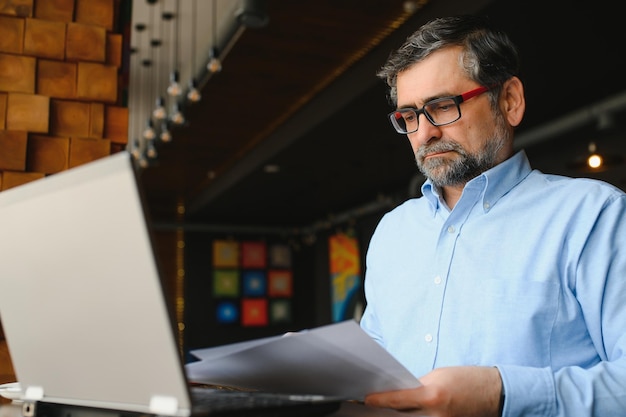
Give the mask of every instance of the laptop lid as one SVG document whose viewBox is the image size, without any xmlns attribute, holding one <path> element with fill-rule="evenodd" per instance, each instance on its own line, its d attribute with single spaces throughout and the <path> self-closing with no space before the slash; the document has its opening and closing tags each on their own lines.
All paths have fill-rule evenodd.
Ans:
<svg viewBox="0 0 626 417">
<path fill-rule="evenodd" d="M 0 193 L 0 316 L 19 383 L 29 400 L 91 407 L 183 416 L 190 414 L 190 396 L 171 318 L 164 296 L 131 156 L 125 151 L 103 158 Z"/>
</svg>

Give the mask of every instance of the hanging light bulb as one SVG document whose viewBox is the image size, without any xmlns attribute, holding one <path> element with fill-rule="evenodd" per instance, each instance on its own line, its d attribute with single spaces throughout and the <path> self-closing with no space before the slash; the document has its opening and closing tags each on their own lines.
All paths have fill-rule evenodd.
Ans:
<svg viewBox="0 0 626 417">
<path fill-rule="evenodd" d="M 598 152 L 595 142 L 591 142 L 588 147 L 590 154 L 587 159 L 587 164 L 590 168 L 595 169 L 596 169 L 600 168 L 603 164 L 603 158 Z"/>
<path fill-rule="evenodd" d="M 141 168 L 146 168 L 149 166 L 149 162 L 146 156 L 142 153 L 139 157 L 138 159 L 138 163 Z"/>
<path fill-rule="evenodd" d="M 157 158 L 158 154 L 154 141 L 155 140 L 151 140 L 147 142 L 146 155 L 149 159 L 153 159 Z"/>
<path fill-rule="evenodd" d="M 170 96 L 175 97 L 179 96 L 182 92 L 182 90 L 179 83 L 179 75 L 178 71 L 173 71 L 170 76 L 170 83 L 167 89 L 167 92 Z"/>
<path fill-rule="evenodd" d="M 156 137 L 156 133 L 153 127 L 153 123 L 151 119 L 148 119 L 147 122 L 145 130 L 144 130 L 142 135 L 144 139 L 148 140 L 152 140 Z"/>
<path fill-rule="evenodd" d="M 172 115 L 171 115 L 170 119 L 173 123 L 177 125 L 181 125 L 185 123 L 185 118 L 178 104 L 174 104 L 173 109 Z"/>
<path fill-rule="evenodd" d="M 161 131 L 159 137 L 162 142 L 166 143 L 171 142 L 172 138 L 172 135 L 169 129 L 169 127 L 167 121 L 163 121 L 161 125 Z"/>
<path fill-rule="evenodd" d="M 141 155 L 140 143 L 138 139 L 136 137 L 132 142 L 130 151 L 132 156 L 136 159 L 134 160 L 139 160 L 139 159 Z"/>
<path fill-rule="evenodd" d="M 164 120 L 167 116 L 167 112 L 165 106 L 165 101 L 163 97 L 160 97 L 156 99 L 156 104 L 155 108 L 153 112 L 153 117 L 157 120 Z"/>
<path fill-rule="evenodd" d="M 601 167 L 603 163 L 603 160 L 601 156 L 597 154 L 594 154 L 589 156 L 587 162 L 590 168 L 594 168 L 595 169 Z"/>
<path fill-rule="evenodd" d="M 217 73 L 221 71 L 222 69 L 222 64 L 220 59 L 219 58 L 218 52 L 217 48 L 213 47 L 210 51 L 209 56 L 209 61 L 207 65 L 207 69 L 212 73 Z"/>
<path fill-rule="evenodd" d="M 197 0 L 193 0 L 192 7 L 191 37 L 192 44 L 191 45 L 191 79 L 189 82 L 189 89 L 187 95 L 187 99 L 193 103 L 200 101 L 202 97 L 200 92 L 197 87 L 196 79 L 194 76 L 197 70 L 196 60 L 197 50 L 196 45 L 197 31 L 196 29 L 198 16 L 197 7 Z"/>
<path fill-rule="evenodd" d="M 222 64 L 219 55 L 217 47 L 218 42 L 217 35 L 218 31 L 217 30 L 217 0 L 213 0 L 212 7 L 212 29 L 213 29 L 211 41 L 213 45 L 209 51 L 209 61 L 207 64 L 207 68 L 209 72 L 214 74 L 220 72 L 222 69 Z"/>
<path fill-rule="evenodd" d="M 201 100 L 202 96 L 200 92 L 197 88 L 195 80 L 191 80 L 189 83 L 189 90 L 187 94 L 187 98 L 192 102 L 198 102 Z"/>
</svg>

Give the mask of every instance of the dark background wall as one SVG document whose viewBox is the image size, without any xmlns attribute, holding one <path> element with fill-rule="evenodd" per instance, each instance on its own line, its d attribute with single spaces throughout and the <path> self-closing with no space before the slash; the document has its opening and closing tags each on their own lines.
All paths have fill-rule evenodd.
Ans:
<svg viewBox="0 0 626 417">
<path fill-rule="evenodd" d="M 365 270 L 365 255 L 372 231 L 383 213 L 379 212 L 364 216 L 319 232 L 313 237 L 295 234 L 278 236 L 249 233 L 221 233 L 194 231 L 186 232 L 185 265 L 186 274 L 185 301 L 185 346 L 187 350 L 218 345 L 296 331 L 331 323 L 331 284 L 329 266 L 329 250 L 328 237 L 338 231 L 349 231 L 358 240 L 361 264 L 361 281 Z M 277 243 L 287 243 L 291 249 L 293 270 L 292 320 L 288 323 L 258 327 L 244 327 L 239 324 L 217 324 L 215 312 L 217 301 L 212 292 L 212 245 L 214 240 L 231 239 L 237 241 L 262 241 L 268 244 Z M 363 303 L 362 285 L 358 292 L 356 301 Z"/>
</svg>

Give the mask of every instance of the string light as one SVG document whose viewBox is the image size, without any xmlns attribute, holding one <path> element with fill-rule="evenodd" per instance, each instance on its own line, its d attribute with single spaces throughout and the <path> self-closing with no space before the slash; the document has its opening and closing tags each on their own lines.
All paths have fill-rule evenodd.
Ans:
<svg viewBox="0 0 626 417">
<path fill-rule="evenodd" d="M 130 151 L 133 157 L 137 160 L 140 158 L 141 154 L 141 146 L 138 139 L 136 137 L 131 143 L 131 147 Z"/>
<path fill-rule="evenodd" d="M 219 60 L 218 52 L 217 48 L 213 47 L 210 51 L 209 57 L 209 61 L 207 65 L 207 69 L 212 73 L 217 73 L 221 71 L 222 69 L 222 64 L 220 58 Z"/>
<path fill-rule="evenodd" d="M 154 138 L 152 140 L 147 141 L 146 156 L 150 159 L 156 159 L 158 155 L 158 153 L 155 144 Z"/>
<path fill-rule="evenodd" d="M 207 75 L 222 71 L 221 55 L 226 55 L 220 48 L 218 4 L 216 0 L 206 5 L 198 0 L 191 0 L 190 10 L 187 2 L 181 15 L 181 0 L 144 0 L 149 6 L 149 24 L 142 23 L 133 25 L 139 44 L 132 49 L 134 67 L 140 70 L 132 71 L 133 83 L 133 100 L 137 99 L 137 116 L 132 118 L 127 150 L 134 156 L 140 167 L 148 167 L 161 151 L 160 145 L 172 141 L 174 129 L 187 124 L 186 111 L 187 106 L 202 100 L 201 88 Z M 204 11 L 209 8 L 211 27 L 206 29 L 211 32 L 208 46 L 205 44 L 206 38 L 199 36 L 198 31 L 205 33 L 202 29 L 203 16 L 198 13 L 198 9 Z M 206 49 L 209 45 L 209 60 L 201 63 L 198 59 Z M 182 46 L 182 42 L 189 41 L 191 55 Z M 181 39 L 188 31 L 191 35 L 191 39 Z M 148 116 L 145 123 L 141 123 L 143 113 Z M 163 9 L 173 6 L 174 10 L 167 12 Z M 140 39 L 148 35 L 145 45 Z"/>
<path fill-rule="evenodd" d="M 179 97 L 182 92 L 182 90 L 179 83 L 179 74 L 177 70 L 174 70 L 170 75 L 170 83 L 167 89 L 167 93 L 172 97 Z"/>
<path fill-rule="evenodd" d="M 141 168 L 146 168 L 149 166 L 149 162 L 145 155 L 142 153 L 141 153 L 138 158 L 138 163 Z"/>
<path fill-rule="evenodd" d="M 193 77 L 196 71 L 196 60 L 197 50 L 196 46 L 197 30 L 196 30 L 198 14 L 197 11 L 197 0 L 193 0 L 192 7 L 192 13 L 191 36 L 192 41 L 191 50 L 191 58 L 192 62 L 191 73 Z M 202 97 L 200 92 L 197 87 L 195 78 L 192 78 L 189 82 L 189 90 L 187 94 L 188 100 L 194 103 L 200 101 Z"/>
<path fill-rule="evenodd" d="M 153 112 L 153 117 L 157 120 L 164 120 L 167 116 L 167 112 L 165 106 L 165 101 L 162 97 L 158 97 L 156 100 L 156 104 L 155 108 Z"/>
<path fill-rule="evenodd" d="M 152 119 L 149 118 L 147 121 L 146 127 L 142 134 L 142 137 L 147 140 L 151 140 L 155 139 L 156 135 L 156 133 L 154 129 Z"/>
<path fill-rule="evenodd" d="M 160 140 L 165 143 L 171 142 L 172 138 L 172 137 L 171 133 L 169 129 L 168 123 L 165 119 L 161 124 L 161 129 L 159 137 Z"/>
<path fill-rule="evenodd" d="M 219 52 L 216 45 L 217 45 L 217 0 L 213 0 L 212 9 L 213 37 L 212 38 L 213 46 L 209 52 L 209 61 L 207 65 L 207 69 L 212 73 L 219 73 L 222 69 L 222 65 L 221 61 L 219 57 Z"/>
<path fill-rule="evenodd" d="M 195 80 L 191 80 L 189 84 L 189 90 L 187 96 L 187 97 L 190 101 L 195 103 L 200 101 L 202 97 L 201 93 L 200 92 L 197 88 Z"/>
<path fill-rule="evenodd" d="M 178 103 L 174 103 L 172 115 L 170 119 L 173 123 L 177 125 L 181 125 L 185 123 L 185 118 L 182 112 Z"/>
<path fill-rule="evenodd" d="M 158 94 L 159 71 L 160 67 L 155 55 L 158 47 L 159 52 L 162 44 L 162 37 L 157 38 L 152 37 L 150 41 L 150 58 L 153 62 L 157 62 L 157 65 L 153 65 L 153 70 L 151 71 L 150 84 L 150 100 L 155 99 L 156 107 L 153 111 L 152 117 L 158 120 L 162 118 L 166 117 L 164 107 L 162 110 L 162 99 L 154 97 Z M 156 8 L 155 6 L 156 0 L 149 0 L 150 8 L 150 19 L 149 24 L 151 36 L 154 36 L 155 28 L 155 18 Z"/>
<path fill-rule="evenodd" d="M 134 138 L 128 142 L 127 148 L 136 161 L 138 160 L 141 154 L 141 144 L 137 136 L 140 129 L 137 125 L 136 118 L 132 118 L 132 125 L 131 134 Z M 133 59 L 136 63 L 134 68 L 137 68 L 137 61 L 139 61 L 139 46 L 141 45 L 142 35 L 147 26 L 142 23 L 137 23 L 134 27 L 137 33 L 138 46 L 131 50 Z M 134 81 L 133 85 L 137 87 L 138 92 L 135 97 L 142 97 L 141 78 L 139 74 L 141 67 L 132 73 Z"/>
</svg>

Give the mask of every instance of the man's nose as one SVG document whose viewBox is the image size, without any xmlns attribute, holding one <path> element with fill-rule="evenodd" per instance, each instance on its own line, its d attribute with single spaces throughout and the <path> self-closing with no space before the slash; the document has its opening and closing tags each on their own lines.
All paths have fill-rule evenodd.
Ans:
<svg viewBox="0 0 626 417">
<path fill-rule="evenodd" d="M 433 125 L 424 114 L 419 114 L 419 126 L 417 131 L 409 134 L 407 136 L 410 142 L 414 152 L 422 146 L 430 142 L 430 141 L 439 139 L 441 135 L 441 131 L 440 127 Z"/>
</svg>

